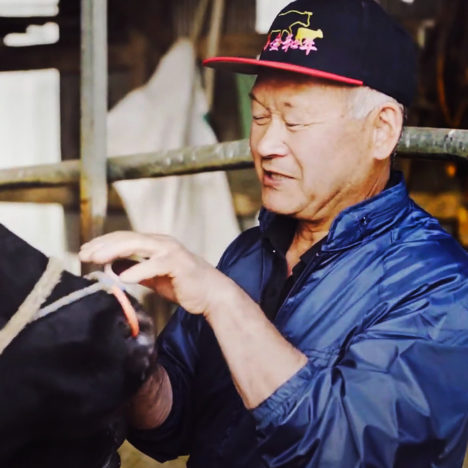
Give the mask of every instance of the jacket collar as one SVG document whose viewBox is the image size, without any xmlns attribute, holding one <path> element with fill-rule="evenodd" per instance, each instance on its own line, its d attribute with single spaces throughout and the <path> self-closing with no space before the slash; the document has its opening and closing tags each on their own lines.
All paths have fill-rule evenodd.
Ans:
<svg viewBox="0 0 468 468">
<path fill-rule="evenodd" d="M 410 202 L 403 176 L 400 172 L 392 172 L 393 184 L 377 195 L 342 211 L 334 220 L 327 237 L 322 246 L 322 251 L 332 251 L 344 249 L 360 243 L 389 229 L 405 216 Z M 260 229 L 263 236 L 274 227 L 280 217 L 272 212 L 262 209 L 259 216 Z"/>
</svg>

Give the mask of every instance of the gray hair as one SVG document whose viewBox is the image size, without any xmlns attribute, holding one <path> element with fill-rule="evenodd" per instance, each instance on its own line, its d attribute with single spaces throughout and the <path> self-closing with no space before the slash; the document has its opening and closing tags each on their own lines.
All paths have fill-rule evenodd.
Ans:
<svg viewBox="0 0 468 468">
<path fill-rule="evenodd" d="M 365 86 L 359 86 L 350 89 L 349 104 L 349 110 L 352 117 L 358 119 L 362 119 L 375 109 L 387 102 L 391 102 L 398 105 L 402 113 L 403 119 L 405 116 L 405 107 L 392 97 L 380 92 Z"/>
<path fill-rule="evenodd" d="M 400 138 L 403 131 L 404 123 L 406 119 L 406 110 L 405 106 L 392 97 L 380 92 L 365 86 L 360 86 L 351 88 L 348 103 L 348 107 L 351 117 L 357 119 L 363 119 L 369 115 L 373 110 L 382 105 L 389 102 L 396 104 L 401 111 L 402 119 L 402 125 L 400 129 Z M 393 168 L 395 163 L 396 150 L 398 143 L 397 143 L 391 154 L 390 160 L 391 168 Z"/>
</svg>

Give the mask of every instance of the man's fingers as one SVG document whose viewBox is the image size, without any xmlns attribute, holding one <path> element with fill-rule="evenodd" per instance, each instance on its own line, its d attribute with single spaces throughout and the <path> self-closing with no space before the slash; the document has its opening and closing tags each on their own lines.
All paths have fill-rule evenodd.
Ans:
<svg viewBox="0 0 468 468">
<path fill-rule="evenodd" d="M 159 262 L 154 259 L 149 259 L 133 266 L 121 273 L 119 277 L 122 282 L 131 283 L 139 283 L 145 280 L 151 279 L 155 277 L 161 276 L 165 276 L 170 274 L 164 262 Z"/>
<path fill-rule="evenodd" d="M 150 256 L 156 252 L 158 247 L 158 238 L 154 236 L 130 232 L 115 232 L 96 238 L 82 246 L 79 255 L 81 261 L 99 263 L 107 263 L 117 258 L 129 257 L 135 255 L 145 257 Z"/>
</svg>

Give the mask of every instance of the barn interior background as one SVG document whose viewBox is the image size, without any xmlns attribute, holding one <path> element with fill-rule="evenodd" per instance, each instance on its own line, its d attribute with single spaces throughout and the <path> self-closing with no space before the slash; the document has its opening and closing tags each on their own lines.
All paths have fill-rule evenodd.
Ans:
<svg viewBox="0 0 468 468">
<path fill-rule="evenodd" d="M 98 14 L 105 11 L 105 0 L 0 0 L 0 144 L 0 169 L 77 160 L 96 139 L 103 149 L 109 147 L 110 155 L 150 152 L 243 139 L 248 135 L 249 108 L 246 94 L 251 78 L 197 70 L 201 59 L 212 54 L 255 56 L 263 45 L 272 15 L 288 2 L 283 0 L 181 0 L 169 2 L 158 0 L 108 0 L 106 17 L 97 18 L 94 28 L 103 20 L 107 26 L 107 64 L 106 87 L 99 97 L 104 100 L 107 123 L 99 135 L 83 133 L 83 87 L 82 45 L 83 9 L 95 7 Z M 259 189 L 252 168 L 231 171 L 220 177 L 211 175 L 190 179 L 179 177 L 163 188 L 151 182 L 110 187 L 102 229 L 106 231 L 147 226 L 144 214 L 125 211 L 126 197 L 156 216 L 156 226 L 173 231 L 181 238 L 195 221 L 183 222 L 195 213 L 200 234 L 196 248 L 213 261 L 236 231 L 253 224 L 260 205 Z M 464 0 L 380 0 L 381 5 L 410 31 L 420 48 L 420 76 L 418 98 L 409 111 L 408 126 L 468 129 L 468 3 Z M 60 257 L 76 273 L 80 267 L 75 255 L 80 241 L 80 195 L 76 178 L 59 183 L 27 182 L 9 184 L 0 176 L 0 221 L 47 254 Z M 436 217 L 468 249 L 468 153 L 466 140 L 460 158 L 427 159 L 406 154 L 396 162 L 405 173 L 413 198 Z M 128 447 L 123 452 L 123 468 L 159 465 L 140 456 Z M 87 174 L 99 173 L 93 162 L 105 168 L 104 154 L 94 154 L 91 145 Z M 81 215 L 81 240 L 93 230 L 87 231 Z M 206 237 L 210 231 L 220 243 L 208 252 L 214 242 Z M 152 193 L 152 200 L 142 201 L 143 193 Z M 14 169 L 15 177 L 19 181 L 24 171 Z M 100 39 L 91 26 L 91 41 Z M 83 185 L 90 182 L 81 178 L 83 208 Z M 151 138 L 156 134 L 162 137 L 157 141 Z"/>
</svg>

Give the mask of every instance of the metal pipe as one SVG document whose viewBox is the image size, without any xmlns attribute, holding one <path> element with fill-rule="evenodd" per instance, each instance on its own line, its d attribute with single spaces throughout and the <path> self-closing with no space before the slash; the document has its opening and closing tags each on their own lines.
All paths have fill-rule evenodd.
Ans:
<svg viewBox="0 0 468 468">
<path fill-rule="evenodd" d="M 421 127 L 406 127 L 403 132 L 396 151 L 404 157 L 405 154 L 423 154 L 425 158 L 435 158 L 439 159 L 444 154 L 446 159 L 457 159 L 460 161 L 468 162 L 468 130 Z"/>
<path fill-rule="evenodd" d="M 218 170 L 227 170 L 251 167 L 252 164 L 248 140 L 237 141 L 199 147 L 191 147 L 145 154 L 112 157 L 107 160 L 107 181 L 112 182 L 120 180 L 177 175 Z M 454 160 L 468 164 L 468 130 L 437 129 L 431 128 L 408 127 L 404 130 L 397 149 L 400 157 Z M 78 161 L 66 161 L 60 163 L 0 170 L 0 189 L 76 185 L 79 180 L 80 166 Z"/>
<path fill-rule="evenodd" d="M 81 220 L 80 227 L 81 242 L 86 242 L 102 233 L 107 209 L 107 172 L 106 168 L 107 140 L 106 124 L 107 114 L 107 0 L 82 0 L 81 5 L 82 10 L 81 23 L 81 158 L 79 183 L 80 187 Z M 70 163 L 69 167 L 75 175 L 78 168 Z"/>
</svg>

